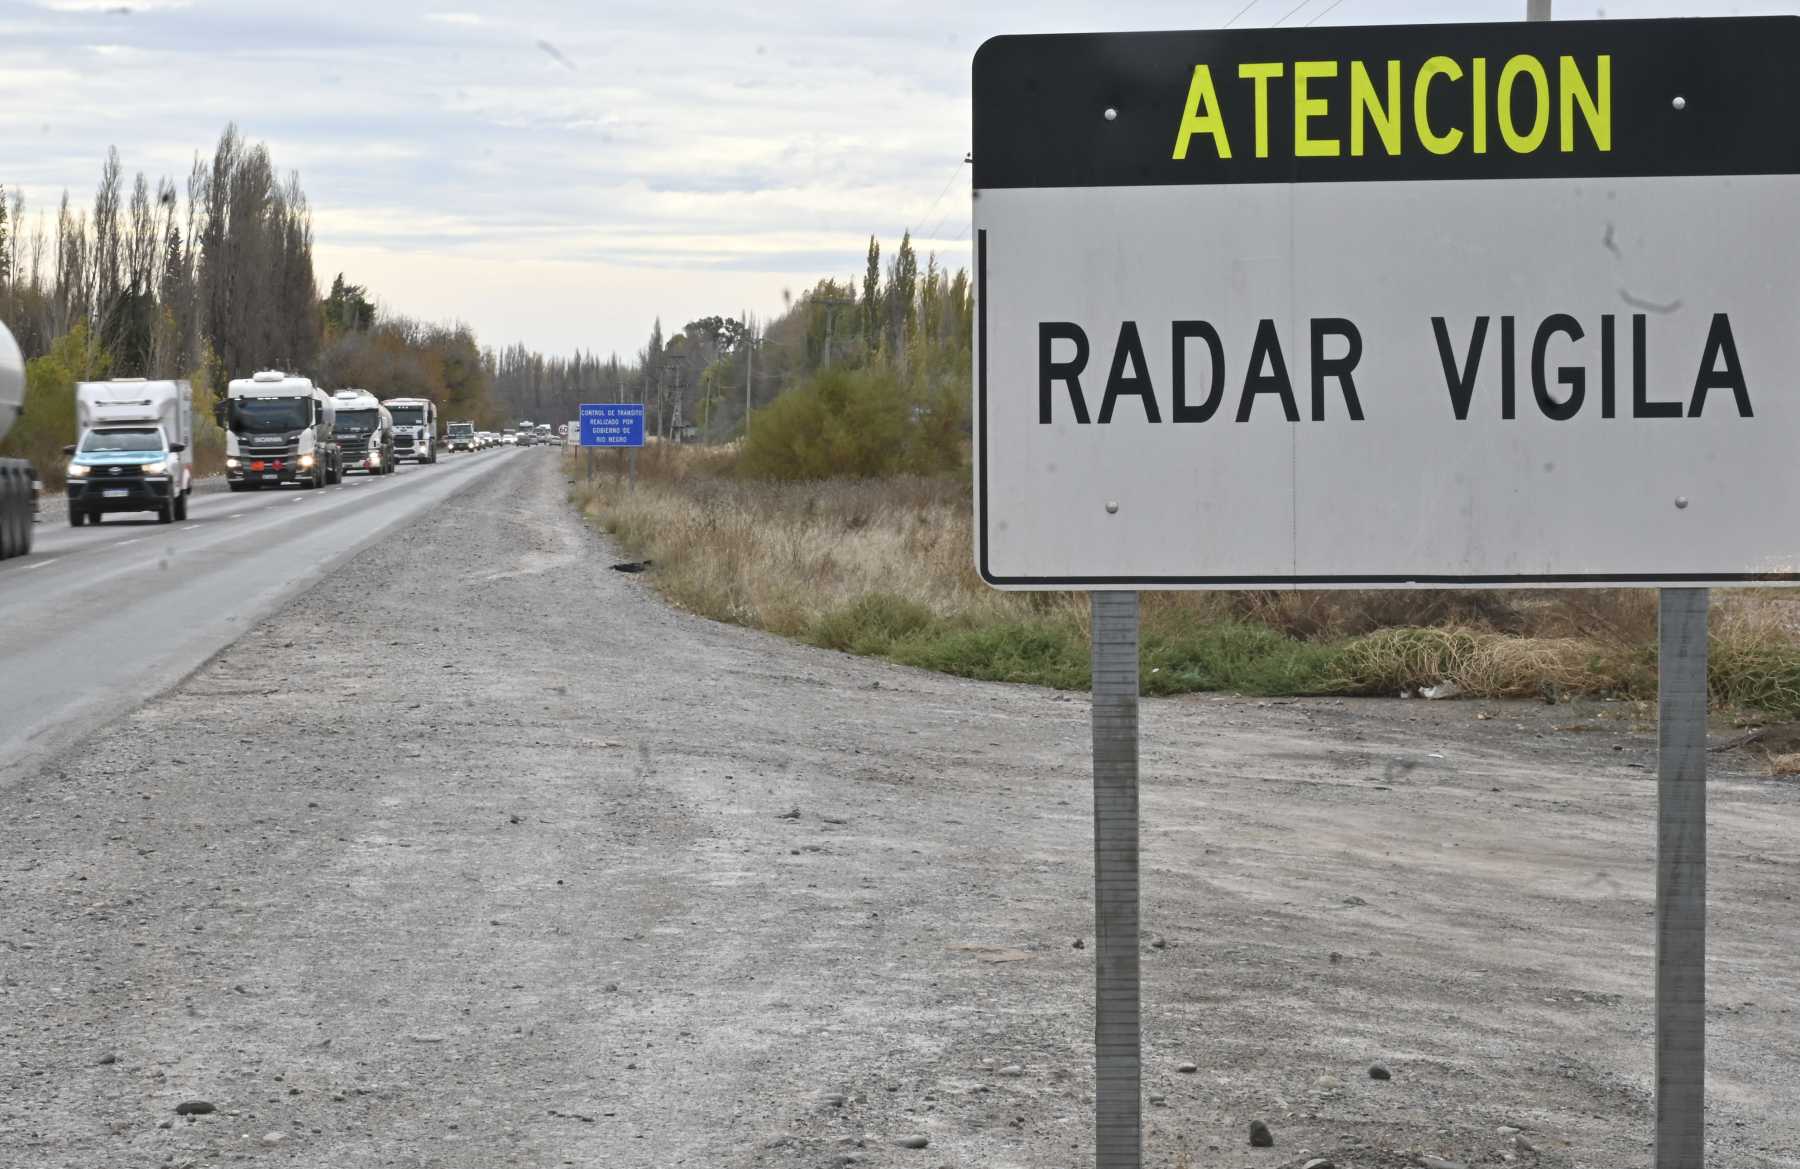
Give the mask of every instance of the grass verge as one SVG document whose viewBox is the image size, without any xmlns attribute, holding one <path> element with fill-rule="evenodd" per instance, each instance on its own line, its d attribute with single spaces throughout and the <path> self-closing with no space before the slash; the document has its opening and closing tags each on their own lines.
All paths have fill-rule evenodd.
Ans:
<svg viewBox="0 0 1800 1169">
<path fill-rule="evenodd" d="M 729 449 L 652 446 L 641 453 L 636 491 L 627 490 L 620 457 L 597 453 L 590 480 L 585 452 L 570 452 L 571 498 L 583 513 L 615 537 L 630 556 L 654 560 L 650 579 L 673 602 L 703 616 L 766 630 L 820 646 L 972 678 L 1083 690 L 1089 685 L 1088 605 L 1079 593 L 1000 593 L 981 583 L 972 566 L 971 516 L 965 480 L 919 477 L 779 483 L 739 478 Z M 1142 666 L 1145 694 L 1223 691 L 1263 696 L 1385 695 L 1450 681 L 1469 697 L 1600 696 L 1652 699 L 1656 693 L 1656 598 L 1651 589 L 1499 592 L 1392 591 L 1143 593 Z M 1747 590 L 1715 594 L 1710 685 L 1716 705 L 1800 718 L 1800 609 L 1779 592 Z"/>
</svg>

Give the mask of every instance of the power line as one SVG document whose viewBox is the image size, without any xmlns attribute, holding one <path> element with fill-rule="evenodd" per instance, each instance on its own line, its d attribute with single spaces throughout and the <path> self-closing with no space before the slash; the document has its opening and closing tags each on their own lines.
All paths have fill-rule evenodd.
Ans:
<svg viewBox="0 0 1800 1169">
<path fill-rule="evenodd" d="M 1257 0 L 1248 0 L 1236 14 L 1221 27 L 1223 29 L 1229 29 L 1257 3 Z"/>
<path fill-rule="evenodd" d="M 1310 27 L 1315 24 L 1326 15 L 1345 1 L 1343 0 L 1332 0 L 1332 2 L 1307 22 L 1306 27 Z"/>
<path fill-rule="evenodd" d="M 1296 4 L 1294 8 L 1284 15 L 1281 19 L 1276 22 L 1274 27 L 1279 27 L 1306 6 L 1312 0 L 1300 0 L 1300 3 Z"/>
<path fill-rule="evenodd" d="M 961 172 L 964 165 L 962 161 L 958 160 L 956 167 L 951 173 L 943 187 L 924 213 L 913 220 L 909 227 L 921 226 L 941 202 Z"/>
</svg>

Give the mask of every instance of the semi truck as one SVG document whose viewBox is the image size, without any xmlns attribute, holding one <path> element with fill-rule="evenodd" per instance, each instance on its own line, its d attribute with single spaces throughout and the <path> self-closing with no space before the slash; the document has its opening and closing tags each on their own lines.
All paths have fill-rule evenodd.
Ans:
<svg viewBox="0 0 1800 1169">
<path fill-rule="evenodd" d="M 38 492 L 36 471 L 28 461 L 20 458 L 0 458 L 0 559 L 28 554 L 32 548 Z M 23 411 L 26 382 L 23 356 L 9 329 L 0 324 L 0 438 L 4 438 Z"/>
<path fill-rule="evenodd" d="M 362 470 L 373 476 L 391 474 L 395 471 L 394 426 L 391 413 L 370 391 L 350 388 L 334 392 L 335 428 L 344 470 Z"/>
<path fill-rule="evenodd" d="M 229 382 L 226 406 L 226 470 L 229 489 L 233 492 L 294 484 L 315 488 L 342 480 L 341 453 L 335 433 L 335 402 L 309 379 L 272 369 Z"/>
<path fill-rule="evenodd" d="M 70 526 L 100 523 L 106 513 L 152 511 L 165 524 L 186 519 L 192 484 L 192 391 L 187 381 L 120 378 L 106 381 L 77 383 L 74 393 L 79 440 L 63 449 L 70 459 L 65 476 Z"/>
<path fill-rule="evenodd" d="M 395 459 L 435 464 L 438 455 L 437 436 L 437 407 L 430 399 L 401 397 L 381 400 L 392 416 L 395 435 Z"/>
<path fill-rule="evenodd" d="M 475 425 L 470 421 L 454 421 L 447 424 L 447 446 L 450 451 L 473 451 L 477 449 Z"/>
</svg>

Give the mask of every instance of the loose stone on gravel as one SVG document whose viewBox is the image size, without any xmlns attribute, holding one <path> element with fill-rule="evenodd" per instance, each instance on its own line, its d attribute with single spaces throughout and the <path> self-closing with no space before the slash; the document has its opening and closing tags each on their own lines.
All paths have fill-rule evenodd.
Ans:
<svg viewBox="0 0 1800 1169">
<path fill-rule="evenodd" d="M 1368 1070 L 1369 1079 L 1380 1081 L 1388 1081 L 1392 1079 L 1390 1070 L 1384 1065 L 1379 1063 L 1375 1063 L 1370 1066 Z"/>
<path fill-rule="evenodd" d="M 267 1146 L 273 1146 L 282 1143 L 286 1138 L 286 1134 L 279 1132 L 271 1132 L 266 1134 L 262 1138 L 261 1143 Z"/>
<path fill-rule="evenodd" d="M 1023 1069 L 1020 1065 L 1012 1064 L 998 1068 L 997 1074 L 1002 1076 L 1013 1077 L 1021 1077 L 1024 1073 Z"/>
<path fill-rule="evenodd" d="M 923 1149 L 929 1145 L 929 1138 L 924 1135 L 906 1135 L 897 1139 L 895 1143 L 898 1147 L 910 1149 Z"/>
<path fill-rule="evenodd" d="M 102 1066 L 115 1064 L 118 1056 L 114 1053 L 107 1053 L 102 1055 L 98 1058 L 97 1063 Z"/>
<path fill-rule="evenodd" d="M 1177 1066 L 1176 1071 L 1181 1074 L 1193 1074 L 1197 1073 L 1198 1069 L 1197 1065 L 1191 1062 L 1183 1062 Z"/>
<path fill-rule="evenodd" d="M 796 807 L 787 812 L 777 815 L 776 818 L 783 820 L 798 820 L 801 816 L 800 808 Z"/>
<path fill-rule="evenodd" d="M 206 1115 L 216 1112 L 216 1106 L 211 1102 L 204 1100 L 192 1100 L 178 1104 L 175 1108 L 175 1114 L 185 1116 Z"/>
<path fill-rule="evenodd" d="M 1305 1163 L 1301 1169 L 1336 1169 L 1334 1162 L 1326 1158 L 1315 1158 Z"/>
<path fill-rule="evenodd" d="M 1274 1143 L 1272 1133 L 1264 1121 L 1260 1120 L 1251 1120 L 1249 1128 L 1249 1142 L 1251 1147 L 1260 1148 L 1273 1147 Z"/>
<path fill-rule="evenodd" d="M 1419 1155 L 1417 1159 L 1420 1169 L 1468 1169 L 1463 1163 L 1426 1155 Z"/>
</svg>

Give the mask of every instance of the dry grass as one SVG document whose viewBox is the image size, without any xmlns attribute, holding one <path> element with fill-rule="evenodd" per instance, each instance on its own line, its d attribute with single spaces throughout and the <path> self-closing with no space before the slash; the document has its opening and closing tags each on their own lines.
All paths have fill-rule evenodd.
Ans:
<svg viewBox="0 0 1800 1169">
<path fill-rule="evenodd" d="M 966 480 L 917 477 L 779 484 L 739 478 L 732 449 L 652 445 L 640 457 L 637 490 L 626 490 L 622 456 L 599 455 L 590 484 L 582 452 L 570 452 L 571 493 L 582 511 L 615 535 L 632 556 L 655 560 L 654 581 L 671 600 L 697 613 L 829 646 L 972 676 L 1080 687 L 1087 685 L 1088 600 L 1072 593 L 1002 593 L 988 588 L 974 571 L 972 520 Z M 1388 693 L 1449 681 L 1474 697 L 1655 696 L 1656 592 L 1616 589 L 1553 591 L 1286 591 L 1144 593 L 1143 598 L 1145 689 L 1152 693 L 1223 689 L 1254 693 Z M 1800 608 L 1777 589 L 1716 593 L 1712 646 L 1712 690 L 1720 705 L 1800 715 Z"/>
</svg>

